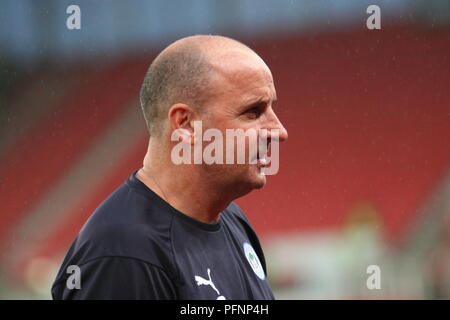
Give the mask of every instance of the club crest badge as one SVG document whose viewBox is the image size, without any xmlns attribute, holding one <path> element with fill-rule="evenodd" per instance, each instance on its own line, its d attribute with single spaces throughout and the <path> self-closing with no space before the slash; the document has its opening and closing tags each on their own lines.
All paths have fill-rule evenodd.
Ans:
<svg viewBox="0 0 450 320">
<path fill-rule="evenodd" d="M 265 274 L 263 268 L 259 259 L 256 253 L 253 248 L 249 243 L 245 242 L 243 245 L 244 253 L 250 265 L 255 273 L 261 280 L 265 280 Z"/>
</svg>

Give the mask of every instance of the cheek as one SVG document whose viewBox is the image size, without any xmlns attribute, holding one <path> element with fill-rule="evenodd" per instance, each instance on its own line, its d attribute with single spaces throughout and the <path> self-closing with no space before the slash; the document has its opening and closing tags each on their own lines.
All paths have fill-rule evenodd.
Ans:
<svg viewBox="0 0 450 320">
<path fill-rule="evenodd" d="M 204 131 L 208 129 L 217 129 L 221 131 L 225 131 L 226 126 L 228 125 L 227 121 L 218 115 L 210 115 L 201 120 L 203 121 L 202 122 L 204 130 Z"/>
</svg>

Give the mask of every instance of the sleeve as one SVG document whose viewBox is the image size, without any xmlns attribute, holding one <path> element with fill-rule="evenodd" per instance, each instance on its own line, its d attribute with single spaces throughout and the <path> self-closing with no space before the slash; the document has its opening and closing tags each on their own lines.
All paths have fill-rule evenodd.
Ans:
<svg viewBox="0 0 450 320">
<path fill-rule="evenodd" d="M 137 259 L 122 257 L 102 257 L 90 261 L 84 264 L 79 266 L 80 288 L 75 288 L 69 289 L 67 281 L 71 275 L 70 273 L 66 274 L 57 282 L 52 286 L 52 297 L 56 300 L 113 300 L 117 299 L 126 300 L 166 300 L 177 299 L 176 290 L 172 280 L 168 276 L 165 271 L 160 268 L 153 265 Z"/>
</svg>

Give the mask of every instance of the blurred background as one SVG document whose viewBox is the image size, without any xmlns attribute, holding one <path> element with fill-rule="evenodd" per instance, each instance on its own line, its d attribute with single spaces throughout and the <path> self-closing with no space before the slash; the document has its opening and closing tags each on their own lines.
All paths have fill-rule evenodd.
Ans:
<svg viewBox="0 0 450 320">
<path fill-rule="evenodd" d="M 158 52 L 177 39 L 192 34 L 219 34 L 236 38 L 253 48 L 267 62 L 273 73 L 278 95 L 277 114 L 289 132 L 289 140 L 281 146 L 279 174 L 270 177 L 266 187 L 237 201 L 246 213 L 261 239 L 268 263 L 269 277 L 277 299 L 450 299 L 450 0 L 358 0 L 247 0 L 93 1 L 71 0 L 33 1 L 2 0 L 0 4 L 0 299 L 49 299 L 51 284 L 67 249 L 92 211 L 140 165 L 146 150 L 148 136 L 138 102 L 138 92 L 147 67 Z M 379 5 L 381 12 L 381 30 L 369 30 L 366 25 L 368 5 Z M 379 266 L 381 289 L 370 290 L 367 285 L 368 266 Z M 78 5 L 81 15 L 80 29 L 68 29 L 67 21 L 74 11 L 66 11 L 70 5 Z"/>
</svg>

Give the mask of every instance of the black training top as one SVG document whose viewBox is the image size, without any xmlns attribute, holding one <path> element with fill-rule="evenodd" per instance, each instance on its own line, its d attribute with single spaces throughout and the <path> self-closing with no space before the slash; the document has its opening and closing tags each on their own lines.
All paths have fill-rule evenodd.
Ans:
<svg viewBox="0 0 450 320">
<path fill-rule="evenodd" d="M 176 210 L 135 177 L 136 170 L 129 178 L 98 207 L 86 223 L 68 251 L 51 290 L 53 299 L 273 299 L 273 295 L 266 277 L 266 270 L 264 256 L 257 237 L 245 216 L 236 204 L 232 203 L 221 213 L 219 221 L 214 224 L 202 223 Z"/>
</svg>

